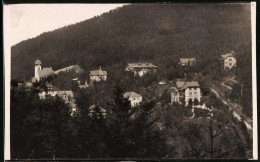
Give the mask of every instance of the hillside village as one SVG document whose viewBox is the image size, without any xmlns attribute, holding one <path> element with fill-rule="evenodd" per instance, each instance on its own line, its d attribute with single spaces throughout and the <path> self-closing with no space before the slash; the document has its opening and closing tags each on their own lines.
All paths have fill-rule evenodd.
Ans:
<svg viewBox="0 0 260 162">
<path fill-rule="evenodd" d="M 204 92 L 208 88 L 219 97 L 218 102 L 222 101 L 225 104 L 216 91 L 210 87 L 201 86 L 196 79 L 203 78 L 202 74 L 192 73 L 184 73 L 184 78 L 181 78 L 173 80 L 165 80 L 157 81 L 153 87 L 154 88 L 136 87 L 138 93 L 133 90 L 123 92 L 123 97 L 128 100 L 133 110 L 136 107 L 140 109 L 140 106 L 150 101 L 156 101 L 157 108 L 159 104 L 165 108 L 172 104 L 174 110 L 176 106 L 180 105 L 187 114 L 186 119 L 191 120 L 194 118 L 210 118 L 214 117 L 214 114 L 219 111 L 217 107 L 212 106 L 210 99 L 210 95 Z M 77 107 L 76 97 L 81 90 L 85 91 L 89 89 L 94 88 L 100 84 L 106 83 L 110 76 L 108 72 L 100 66 L 94 70 L 90 70 L 88 75 L 85 76 L 86 72 L 79 65 L 72 65 L 55 71 L 50 67 L 44 67 L 41 60 L 37 59 L 34 63 L 35 72 L 30 82 L 17 82 L 17 88 L 24 88 L 28 92 L 32 91 L 36 88 L 39 99 L 44 101 L 45 100 L 51 98 L 59 97 L 65 104 L 69 106 L 72 117 L 77 115 L 80 112 Z M 126 75 L 131 75 L 135 79 L 149 77 L 153 75 L 158 75 L 158 71 L 159 67 L 151 63 L 143 62 L 144 63 L 137 62 L 139 63 L 128 63 L 124 70 Z M 95 101 L 89 105 L 88 116 L 91 118 L 98 116 L 106 117 L 109 110 L 103 102 Z M 220 56 L 219 63 L 219 68 L 229 71 L 236 67 L 236 58 L 233 51 L 229 53 Z M 69 83 L 76 88 L 58 89 L 52 81 L 60 77 L 59 75 L 73 72 L 77 77 L 69 75 L 70 77 Z M 178 64 L 179 68 L 195 67 L 197 62 L 195 58 L 180 58 Z M 245 124 L 249 132 L 252 131 L 252 127 L 246 119 Z M 232 115 L 239 120 L 245 120 L 236 112 Z M 157 126 L 160 130 L 163 129 L 159 122 Z M 222 85 L 231 88 L 229 85 Z M 82 80 L 82 75 L 86 78 Z M 158 92 L 152 92 L 151 89 Z M 230 105 L 229 109 L 233 110 Z"/>
<path fill-rule="evenodd" d="M 19 43 L 12 47 L 11 67 L 11 138 L 12 158 L 24 159 L 33 154 L 35 158 L 49 159 L 80 158 L 89 160 L 98 158 L 133 159 L 151 158 L 160 159 L 247 159 L 252 158 L 252 84 L 250 18 L 250 5 L 183 5 L 131 4 L 79 23 L 49 32 L 43 34 L 35 38 Z"/>
<path fill-rule="evenodd" d="M 41 62 L 38 58 L 33 65 L 35 70 L 34 75 L 31 80 L 31 82 L 26 82 L 18 85 L 23 86 L 28 89 L 32 88 L 33 84 L 36 85 L 40 82 L 44 80 L 44 86 L 34 87 L 39 90 L 38 95 L 40 99 L 45 99 L 49 97 L 53 97 L 58 96 L 63 99 L 65 103 L 71 107 L 72 114 L 77 112 L 77 108 L 74 97 L 77 92 L 71 89 L 61 90 L 56 87 L 52 83 L 52 79 L 55 77 L 59 77 L 59 73 L 65 73 L 73 71 L 77 74 L 85 72 L 79 65 L 73 65 L 54 71 L 53 72 L 52 67 L 43 67 Z M 187 81 L 186 75 L 184 74 L 185 78 L 176 79 L 175 81 L 166 81 L 164 80 L 159 82 L 158 85 L 164 85 L 168 84 L 170 88 L 166 89 L 171 97 L 169 104 L 177 103 L 181 105 L 192 107 L 192 111 L 194 114 L 194 108 L 207 109 L 209 110 L 213 108 L 206 107 L 205 103 L 201 100 L 202 96 L 201 88 L 197 80 L 191 80 Z M 108 73 L 99 66 L 97 70 L 93 70 L 89 72 L 89 85 L 86 79 L 84 82 L 78 78 L 71 78 L 71 84 L 76 84 L 78 89 L 85 89 L 94 86 L 94 82 L 107 81 Z M 125 70 L 127 72 L 131 72 L 134 77 L 150 77 L 144 75 L 148 74 L 156 74 L 156 72 L 159 67 L 151 63 L 142 63 L 127 63 Z M 220 68 L 227 69 L 229 70 L 236 67 L 236 59 L 234 55 L 234 51 L 231 52 L 220 56 Z M 143 96 L 133 91 L 124 92 L 123 96 L 129 100 L 132 107 L 141 104 Z M 180 58 L 178 64 L 181 68 L 196 66 L 196 58 Z M 102 108 L 102 110 L 105 114 L 106 110 Z M 93 108 L 93 104 L 89 109 Z M 99 104 L 98 101 L 95 103 Z"/>
</svg>

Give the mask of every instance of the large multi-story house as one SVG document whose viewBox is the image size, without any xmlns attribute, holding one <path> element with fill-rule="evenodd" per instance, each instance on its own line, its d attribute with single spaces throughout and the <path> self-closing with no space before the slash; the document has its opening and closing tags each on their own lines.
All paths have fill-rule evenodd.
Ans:
<svg viewBox="0 0 260 162">
<path fill-rule="evenodd" d="M 46 83 L 46 89 L 40 89 L 40 93 L 39 91 L 38 95 L 40 99 L 44 99 L 48 96 L 55 97 L 57 94 L 59 90 L 50 83 Z"/>
<path fill-rule="evenodd" d="M 72 113 L 76 112 L 76 106 L 74 98 L 74 96 L 73 92 L 69 90 L 70 91 L 58 91 L 57 95 L 62 99 L 63 99 L 65 103 L 69 105 L 71 107 Z"/>
<path fill-rule="evenodd" d="M 101 67 L 100 65 L 98 70 L 90 71 L 90 80 L 93 81 L 98 81 L 96 82 L 102 81 L 100 80 L 106 81 L 107 77 L 107 71 L 103 71 L 101 68 Z"/>
<path fill-rule="evenodd" d="M 232 52 L 222 55 L 221 56 L 220 60 L 222 65 L 224 69 L 230 69 L 234 67 L 235 66 L 236 66 L 237 61 L 235 57 L 233 56 L 235 56 L 235 52 L 234 51 L 230 51 Z"/>
<path fill-rule="evenodd" d="M 194 58 L 180 58 L 180 59 L 178 64 L 182 66 L 191 66 L 196 64 L 196 59 Z"/>
<path fill-rule="evenodd" d="M 41 61 L 40 60 L 36 60 L 35 63 L 35 74 L 33 78 L 32 76 L 32 82 L 38 82 L 43 78 L 47 78 L 45 77 L 53 76 L 54 74 L 54 70 L 53 72 L 52 67 L 44 68 L 42 69 L 41 65 Z"/>
<path fill-rule="evenodd" d="M 129 100 L 132 108 L 133 107 L 134 107 L 138 105 L 142 102 L 142 96 L 134 92 L 125 92 L 123 96 Z"/>
<path fill-rule="evenodd" d="M 171 89 L 171 103 L 176 102 L 180 103 L 185 102 L 185 106 L 187 106 L 191 100 L 193 104 L 197 99 L 198 103 L 199 103 L 201 99 L 201 92 L 199 83 L 196 81 L 177 81 Z"/>
<path fill-rule="evenodd" d="M 157 66 L 156 66 L 151 63 L 128 63 L 127 68 L 126 66 L 125 71 L 130 71 L 134 73 L 134 76 L 138 76 L 141 77 L 146 74 L 149 73 L 155 73 L 157 69 Z"/>
</svg>

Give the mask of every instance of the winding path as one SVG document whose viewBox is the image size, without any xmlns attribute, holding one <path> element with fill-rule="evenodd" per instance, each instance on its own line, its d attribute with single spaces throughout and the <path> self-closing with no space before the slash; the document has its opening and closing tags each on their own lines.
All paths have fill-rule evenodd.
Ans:
<svg viewBox="0 0 260 162">
<path fill-rule="evenodd" d="M 237 119 L 241 121 L 242 118 L 241 117 L 232 107 L 228 105 L 228 104 L 225 100 L 221 98 L 219 94 L 217 93 L 215 89 L 211 88 L 211 91 L 223 102 L 221 103 L 225 103 L 224 104 L 229 106 L 229 109 L 233 111 L 233 116 L 237 118 Z M 244 122 L 248 130 L 252 131 L 252 127 L 248 122 L 244 120 Z"/>
</svg>

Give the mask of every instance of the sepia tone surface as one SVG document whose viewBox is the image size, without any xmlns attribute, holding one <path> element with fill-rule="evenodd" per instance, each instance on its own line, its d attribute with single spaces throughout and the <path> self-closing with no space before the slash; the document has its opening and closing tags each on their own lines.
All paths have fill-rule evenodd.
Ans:
<svg viewBox="0 0 260 162">
<path fill-rule="evenodd" d="M 119 158 L 142 159 L 147 158 L 170 159 L 248 159 L 252 157 L 252 66 L 250 4 L 130 4 L 80 23 L 45 33 L 35 38 L 14 45 L 11 50 L 11 100 L 10 104 L 11 118 L 11 159 L 54 159 L 87 158 L 92 159 L 103 158 L 108 159 Z"/>
</svg>

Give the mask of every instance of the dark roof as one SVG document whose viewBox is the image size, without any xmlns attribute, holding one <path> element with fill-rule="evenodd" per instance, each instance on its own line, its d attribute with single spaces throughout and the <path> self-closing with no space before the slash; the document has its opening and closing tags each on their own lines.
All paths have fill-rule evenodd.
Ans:
<svg viewBox="0 0 260 162">
<path fill-rule="evenodd" d="M 134 68 L 157 68 L 157 66 L 156 66 L 151 63 L 128 63 L 128 64 L 127 68 L 131 68 L 129 69 Z"/>
<path fill-rule="evenodd" d="M 222 54 L 220 59 L 224 60 L 225 59 L 229 57 L 234 57 L 235 53 L 236 52 L 232 51 L 231 52 L 223 55 Z"/>
<path fill-rule="evenodd" d="M 177 81 L 176 83 L 176 87 L 180 90 L 184 90 L 191 87 L 199 87 L 200 86 L 198 82 L 196 81 L 191 81 L 187 82 L 181 81 Z"/>
<path fill-rule="evenodd" d="M 37 59 L 35 62 L 35 65 L 41 65 L 41 61 Z"/>
<path fill-rule="evenodd" d="M 102 70 L 101 67 L 101 65 L 98 70 L 90 71 L 90 75 L 93 76 L 106 76 L 107 74 L 107 72 Z"/>
<path fill-rule="evenodd" d="M 142 97 L 142 96 L 134 92 L 125 92 L 123 96 L 126 98 L 138 97 Z"/>
<path fill-rule="evenodd" d="M 94 108 L 98 105 L 94 104 L 89 107 L 90 111 L 88 112 L 93 113 L 95 112 Z M 101 114 L 102 113 L 106 113 L 106 110 L 100 106 L 99 106 Z"/>
<path fill-rule="evenodd" d="M 74 97 L 74 95 L 72 91 L 60 91 L 56 94 L 61 97 L 64 95 L 72 97 Z"/>
<path fill-rule="evenodd" d="M 40 77 L 49 76 L 54 75 L 54 72 L 51 67 L 47 68 L 44 68 L 38 72 Z"/>
<path fill-rule="evenodd" d="M 48 88 L 48 91 L 59 91 L 59 89 L 51 84 L 52 83 L 46 83 L 46 87 Z"/>
</svg>

